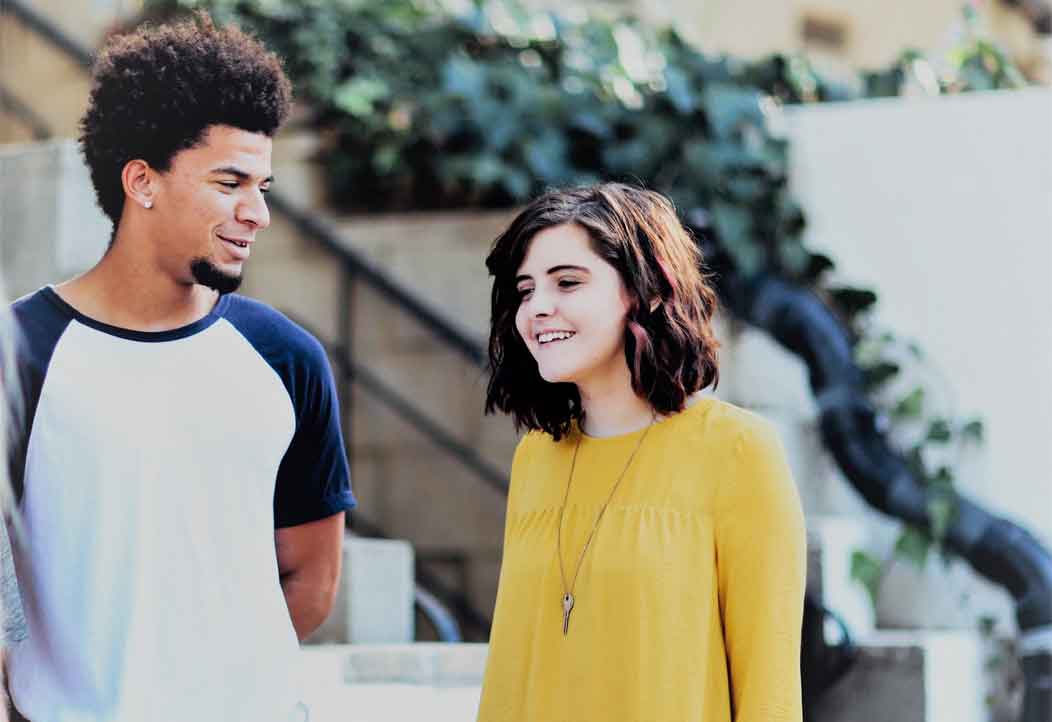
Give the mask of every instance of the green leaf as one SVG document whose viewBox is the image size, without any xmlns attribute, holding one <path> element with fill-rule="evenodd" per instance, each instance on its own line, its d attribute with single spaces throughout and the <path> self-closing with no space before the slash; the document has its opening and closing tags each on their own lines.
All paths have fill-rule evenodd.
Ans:
<svg viewBox="0 0 1052 722">
<path fill-rule="evenodd" d="M 808 270 L 813 256 L 803 247 L 797 239 L 787 238 L 778 243 L 779 260 L 781 265 L 790 276 L 798 278 Z"/>
<path fill-rule="evenodd" d="M 920 570 L 926 566 L 928 555 L 933 543 L 931 537 L 923 531 L 911 526 L 906 526 L 900 533 L 895 545 L 895 553 L 897 557 L 904 559 L 916 565 Z"/>
<path fill-rule="evenodd" d="M 951 491 L 953 488 L 953 482 L 954 478 L 952 470 L 946 466 L 940 466 L 936 471 L 926 482 L 929 487 L 944 491 Z"/>
<path fill-rule="evenodd" d="M 893 408 L 892 413 L 895 417 L 903 419 L 919 417 L 923 410 L 925 395 L 925 391 L 923 387 L 917 387 L 904 398 L 899 401 Z"/>
<path fill-rule="evenodd" d="M 447 59 L 442 68 L 442 87 L 448 93 L 468 99 L 474 99 L 482 95 L 485 91 L 486 80 L 484 68 L 469 58 L 462 56 L 457 56 Z"/>
<path fill-rule="evenodd" d="M 873 291 L 865 289 L 847 288 L 832 288 L 827 291 L 835 305 L 848 316 L 854 316 L 871 308 L 877 302 L 877 296 Z"/>
<path fill-rule="evenodd" d="M 937 418 L 930 423 L 926 437 L 927 441 L 935 443 L 945 443 L 951 440 L 952 436 L 951 427 L 949 421 L 943 418 Z"/>
<path fill-rule="evenodd" d="M 511 197 L 517 200 L 524 201 L 528 198 L 532 189 L 531 184 L 531 176 L 522 170 L 509 168 L 505 172 L 501 180 L 502 185 Z"/>
<path fill-rule="evenodd" d="M 678 112 L 684 115 L 692 113 L 698 105 L 698 99 L 692 88 L 691 80 L 687 74 L 682 68 L 672 65 L 666 67 L 665 73 L 666 91 L 669 101 Z"/>
<path fill-rule="evenodd" d="M 882 361 L 862 369 L 863 373 L 863 383 L 867 390 L 873 391 L 883 385 L 899 373 L 900 368 L 897 364 L 890 362 Z"/>
<path fill-rule="evenodd" d="M 922 483 L 927 479 L 927 474 L 923 457 L 923 445 L 919 445 L 910 449 L 906 454 L 905 460 L 917 483 Z"/>
<path fill-rule="evenodd" d="M 354 116 L 366 116 L 374 113 L 374 103 L 388 95 L 389 91 L 387 84 L 381 80 L 366 78 L 354 78 L 337 88 L 332 99 L 337 107 Z"/>
<path fill-rule="evenodd" d="M 996 617 L 986 614 L 980 616 L 977 621 L 978 630 L 981 636 L 988 639 L 992 637 L 996 629 L 997 623 Z"/>
<path fill-rule="evenodd" d="M 703 93 L 705 110 L 714 135 L 718 138 L 729 139 L 745 125 L 765 127 L 765 118 L 761 105 L 763 96 L 755 90 L 726 84 L 715 84 L 706 88 Z"/>
<path fill-rule="evenodd" d="M 763 266 L 765 259 L 764 251 L 751 236 L 752 224 L 752 214 L 742 207 L 719 201 L 713 201 L 710 211 L 713 225 L 721 242 L 731 255 L 739 271 L 747 277 L 757 273 Z"/>
<path fill-rule="evenodd" d="M 928 515 L 931 526 L 931 537 L 941 545 L 947 533 L 955 518 L 957 508 L 954 497 L 948 494 L 938 494 L 928 500 L 927 509 Z"/>
<path fill-rule="evenodd" d="M 856 550 L 851 553 L 850 566 L 850 576 L 852 580 L 863 585 L 867 591 L 874 609 L 876 606 L 880 583 L 883 571 L 881 563 L 873 556 L 863 550 Z"/>
<path fill-rule="evenodd" d="M 981 443 L 984 438 L 984 425 L 981 419 L 973 419 L 965 424 L 961 429 L 962 436 L 967 440 L 977 443 Z"/>
</svg>

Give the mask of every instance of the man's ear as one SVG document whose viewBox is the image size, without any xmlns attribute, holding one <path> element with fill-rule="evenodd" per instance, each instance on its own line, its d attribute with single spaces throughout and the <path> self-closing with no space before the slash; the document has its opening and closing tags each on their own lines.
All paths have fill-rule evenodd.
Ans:
<svg viewBox="0 0 1052 722">
<path fill-rule="evenodd" d="M 155 173 L 146 161 L 139 159 L 135 159 L 127 162 L 122 170 L 122 185 L 127 198 L 147 209 L 152 208 L 156 191 Z"/>
</svg>

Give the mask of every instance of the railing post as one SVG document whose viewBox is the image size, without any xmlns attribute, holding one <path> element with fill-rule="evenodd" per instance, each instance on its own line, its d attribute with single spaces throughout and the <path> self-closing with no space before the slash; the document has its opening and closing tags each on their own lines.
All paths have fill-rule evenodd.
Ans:
<svg viewBox="0 0 1052 722">
<path fill-rule="evenodd" d="M 339 303 L 340 307 L 337 312 L 338 326 L 338 347 L 345 358 L 344 367 L 347 371 L 339 375 L 338 388 L 342 412 L 345 443 L 349 456 L 353 435 L 353 380 L 350 371 L 355 367 L 353 354 L 354 350 L 353 336 L 354 332 L 354 298 L 356 274 L 350 263 L 344 263 L 340 286 Z"/>
</svg>

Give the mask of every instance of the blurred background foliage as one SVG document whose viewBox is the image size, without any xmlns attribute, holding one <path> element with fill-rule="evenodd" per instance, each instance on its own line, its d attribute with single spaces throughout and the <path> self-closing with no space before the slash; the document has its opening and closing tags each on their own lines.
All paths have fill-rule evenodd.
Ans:
<svg viewBox="0 0 1052 722">
<path fill-rule="evenodd" d="M 580 11 L 533 11 L 507 0 L 147 0 L 147 18 L 159 20 L 198 8 L 253 32 L 285 58 L 307 124 L 325 139 L 318 161 L 325 169 L 331 204 L 349 212 L 379 212 L 513 207 L 550 187 L 617 179 L 645 184 L 670 196 L 691 225 L 728 255 L 740 274 L 774 273 L 815 290 L 855 333 L 857 356 L 874 398 L 919 478 L 944 494 L 930 508 L 932 532 L 904 528 L 894 553 L 922 565 L 952 518 L 954 470 L 962 448 L 982 440 L 981 421 L 957 418 L 932 404 L 922 351 L 872 322 L 876 291 L 837 285 L 834 260 L 804 246 L 805 215 L 787 190 L 789 148 L 780 112 L 784 105 L 906 95 L 928 95 L 1020 87 L 1026 82 L 1007 56 L 983 32 L 975 10 L 966 6 L 958 44 L 942 58 L 907 50 L 886 70 L 835 77 L 821 73 L 805 56 L 777 55 L 753 63 L 704 53 L 671 28 L 652 28 L 631 17 Z M 886 561 L 856 553 L 854 575 L 874 593 Z"/>
</svg>

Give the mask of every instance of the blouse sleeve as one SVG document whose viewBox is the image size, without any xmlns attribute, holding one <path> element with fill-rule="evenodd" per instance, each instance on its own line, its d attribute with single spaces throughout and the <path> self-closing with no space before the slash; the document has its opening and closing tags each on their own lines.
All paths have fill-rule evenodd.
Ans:
<svg viewBox="0 0 1052 722">
<path fill-rule="evenodd" d="M 716 535 L 719 600 L 730 679 L 734 722 L 801 722 L 802 716 L 800 665 L 800 645 L 806 570 L 806 534 L 800 500 L 780 442 L 772 426 L 756 418 L 739 435 L 733 449 L 734 459 L 719 489 Z"/>
</svg>

